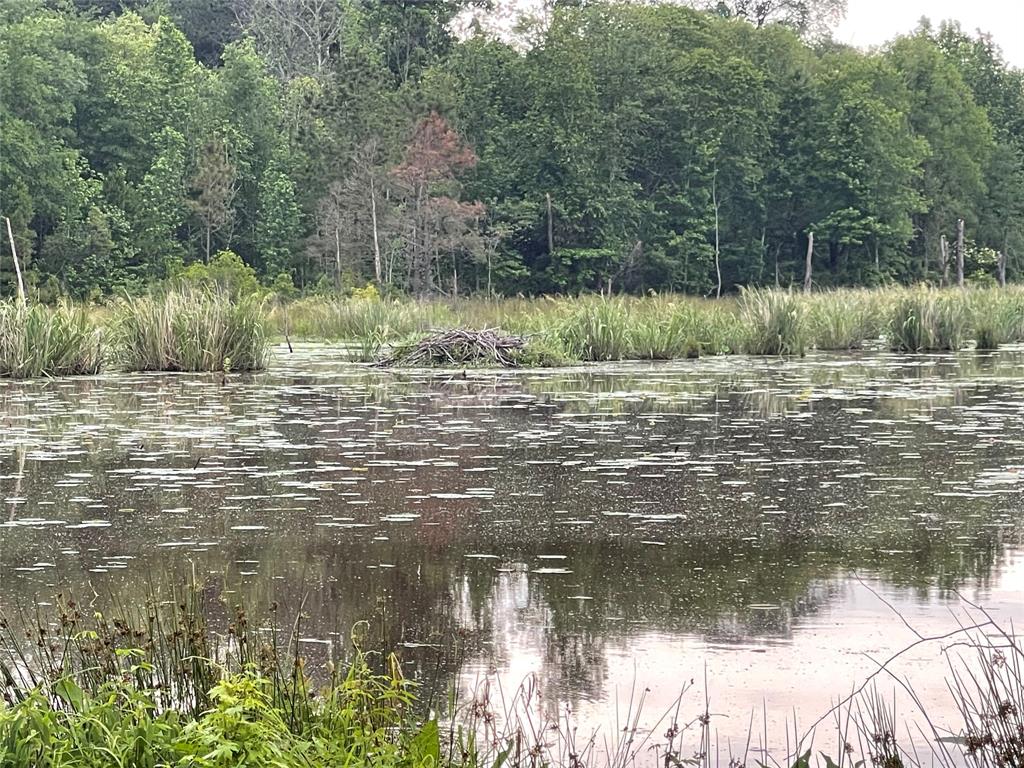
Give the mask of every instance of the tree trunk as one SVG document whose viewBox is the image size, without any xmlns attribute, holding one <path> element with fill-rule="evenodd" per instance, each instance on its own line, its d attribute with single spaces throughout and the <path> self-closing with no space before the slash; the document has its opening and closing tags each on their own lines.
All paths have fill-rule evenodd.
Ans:
<svg viewBox="0 0 1024 768">
<path fill-rule="evenodd" d="M 812 265 L 814 246 L 814 231 L 808 233 L 808 242 L 806 254 L 804 284 L 804 293 L 810 293 L 812 284 Z"/>
<path fill-rule="evenodd" d="M 715 253 L 716 285 L 716 298 L 720 300 L 722 291 L 722 279 L 720 259 L 720 207 L 717 195 L 717 168 L 712 178 L 712 197 L 714 210 L 715 228 Z"/>
<path fill-rule="evenodd" d="M 940 248 L 943 270 L 943 284 L 948 286 L 950 278 L 950 265 L 948 247 L 948 242 L 946 237 L 943 233 L 940 238 Z"/>
<path fill-rule="evenodd" d="M 550 193 L 546 193 L 547 217 L 547 229 L 548 251 L 549 259 L 553 259 L 554 244 L 553 231 L 552 201 Z"/>
<path fill-rule="evenodd" d="M 342 273 L 341 256 L 340 233 L 340 229 L 336 226 L 334 230 L 336 247 L 335 257 L 336 279 L 336 288 L 340 293 L 342 286 Z"/>
<path fill-rule="evenodd" d="M 375 277 L 378 285 L 382 284 L 382 265 L 379 241 L 376 199 L 374 181 L 371 175 L 370 182 L 370 191 L 371 211 L 374 251 L 374 259 Z"/>
<path fill-rule="evenodd" d="M 758 273 L 758 278 L 759 282 L 763 280 L 763 274 L 766 264 L 767 251 L 766 238 L 766 227 L 762 225 L 762 229 L 760 241 L 760 263 Z"/>
<path fill-rule="evenodd" d="M 1007 262 L 1006 249 L 999 251 L 997 264 L 998 270 L 998 282 L 1001 288 L 1006 288 L 1006 272 Z"/>
<path fill-rule="evenodd" d="M 960 288 L 964 288 L 964 237 L 965 223 L 963 219 L 959 219 L 957 227 L 957 283 Z"/>
<path fill-rule="evenodd" d="M 25 304 L 26 297 L 19 259 L 16 250 L 16 246 L 11 223 L 9 217 L 5 217 L 7 229 L 12 255 L 16 276 L 18 300 L 21 304 Z"/>
</svg>

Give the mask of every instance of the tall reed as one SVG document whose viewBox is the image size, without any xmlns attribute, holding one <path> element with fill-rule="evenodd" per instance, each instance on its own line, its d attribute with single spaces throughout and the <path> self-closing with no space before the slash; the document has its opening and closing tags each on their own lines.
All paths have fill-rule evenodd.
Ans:
<svg viewBox="0 0 1024 768">
<path fill-rule="evenodd" d="M 880 339 L 883 331 L 883 311 L 882 306 L 884 294 L 876 291 L 858 290 L 835 290 L 811 295 L 803 300 L 807 308 L 807 332 L 810 345 L 819 350 L 847 350 L 860 349 L 868 343 Z"/>
<path fill-rule="evenodd" d="M 972 333 L 978 349 L 987 350 L 994 350 L 1005 344 L 1018 342 L 1024 340 L 1024 293 L 1017 290 L 995 289 L 974 290 L 970 295 L 969 306 Z"/>
<path fill-rule="evenodd" d="M 744 289 L 740 298 L 740 314 L 746 330 L 745 351 L 755 355 L 804 355 L 806 347 L 806 307 L 802 300 L 791 291 L 767 289 Z"/>
<path fill-rule="evenodd" d="M 223 291 L 179 288 L 161 295 L 122 299 L 116 307 L 112 330 L 113 351 L 121 367 L 136 371 L 172 371 L 195 372 L 261 370 L 267 365 L 269 342 L 266 300 L 255 295 L 234 300 Z"/>
<path fill-rule="evenodd" d="M 30 378 L 75 375 L 88 375 L 98 373 L 103 363 L 103 345 L 102 336 L 83 307 L 62 303 L 53 308 L 37 304 L 28 305 L 17 301 L 0 301 L 0 376 L 15 378 Z"/>
<path fill-rule="evenodd" d="M 892 303 L 886 332 L 891 348 L 896 351 L 914 352 L 925 351 L 957 351 L 965 346 L 969 337 L 971 322 L 971 315 L 968 296 L 963 291 L 951 290 L 944 291 L 928 287 L 920 287 L 901 291 Z"/>
</svg>

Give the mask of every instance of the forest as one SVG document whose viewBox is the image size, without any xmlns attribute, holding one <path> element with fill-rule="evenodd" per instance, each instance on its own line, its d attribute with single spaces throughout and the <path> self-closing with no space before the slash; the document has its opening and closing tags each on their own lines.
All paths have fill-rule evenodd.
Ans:
<svg viewBox="0 0 1024 768">
<path fill-rule="evenodd" d="M 956 284 L 958 256 L 970 282 L 1010 282 L 1024 273 L 1024 79 L 985 35 L 927 21 L 875 52 L 836 44 L 829 35 L 836 2 L 717 2 L 704 9 L 673 3 L 554 0 L 530 17 L 477 0 L 7 0 L 0 5 L 0 214 L 11 221 L 0 251 L 0 297 L 15 294 L 13 239 L 29 291 L 40 301 L 136 294 L 188 271 L 244 261 L 267 288 L 283 296 L 336 293 L 373 283 L 383 292 L 424 296 L 678 292 L 716 296 L 747 286 L 876 286 L 897 283 Z"/>
</svg>

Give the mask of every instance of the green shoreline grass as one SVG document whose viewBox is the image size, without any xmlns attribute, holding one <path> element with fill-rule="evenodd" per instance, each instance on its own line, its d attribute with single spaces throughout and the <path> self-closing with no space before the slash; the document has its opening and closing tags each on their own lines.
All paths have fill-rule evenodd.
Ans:
<svg viewBox="0 0 1024 768">
<path fill-rule="evenodd" d="M 807 350 L 850 350 L 885 347 L 898 352 L 958 351 L 972 345 L 985 351 L 1024 341 L 1024 287 L 957 289 L 920 288 L 852 289 L 806 294 L 774 289 L 750 289 L 733 298 L 710 300 L 675 295 L 550 297 L 532 299 L 392 300 L 376 298 L 313 298 L 271 303 L 263 293 L 237 298 L 219 290 L 181 286 L 161 294 L 115 300 L 105 307 L 21 305 L 13 301 L 0 302 L 0 377 L 25 378 L 98 373 L 103 368 L 130 371 L 239 372 L 266 368 L 271 338 L 345 343 L 338 355 L 352 361 L 373 362 L 438 330 L 497 330 L 527 339 L 521 364 L 531 366 L 630 360 L 669 360 L 735 354 L 774 356 L 804 355 Z"/>
<path fill-rule="evenodd" d="M 527 338 L 535 352 L 529 358 L 542 364 L 636 360 L 668 360 L 732 354 L 775 356 L 803 355 L 808 350 L 848 351 L 873 347 L 901 352 L 959 351 L 975 341 L 978 349 L 994 349 L 1006 344 L 1024 342 L 1024 289 L 1016 287 L 960 290 L 918 287 L 871 290 L 853 289 L 807 294 L 768 289 L 746 289 L 736 298 L 712 300 L 678 296 L 556 298 L 440 301 L 308 298 L 274 308 L 271 319 L 279 334 L 298 339 L 348 343 L 351 359 L 370 363 L 395 346 L 405 346 L 435 331 L 455 328 L 475 330 L 495 329 Z"/>
</svg>

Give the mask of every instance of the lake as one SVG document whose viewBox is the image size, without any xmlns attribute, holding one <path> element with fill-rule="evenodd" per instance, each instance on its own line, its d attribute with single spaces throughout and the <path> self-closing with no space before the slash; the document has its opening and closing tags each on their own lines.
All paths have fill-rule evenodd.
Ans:
<svg viewBox="0 0 1024 768">
<path fill-rule="evenodd" d="M 965 599 L 984 605 L 1001 622 L 1024 621 L 1024 350 L 951 355 L 817 354 L 791 361 L 739 357 L 533 371 L 385 371 L 344 363 L 337 349 L 303 345 L 292 354 L 276 348 L 271 372 L 251 377 L 148 374 L 0 383 L 0 605 L 10 614 L 67 591 L 98 606 L 141 599 L 162 584 L 194 577 L 207 583 L 211 599 L 305 612 L 304 643 L 312 656 L 342 652 L 353 628 L 396 651 L 438 702 L 454 680 L 465 698 L 483 681 L 499 682 L 507 696 L 530 674 L 545 713 L 570 711 L 582 728 L 614 728 L 615 710 L 648 688 L 643 714 L 652 729 L 684 688 L 680 719 L 691 720 L 708 705 L 720 740 L 741 746 L 755 712 L 755 732 L 782 743 L 786 727 L 801 732 L 879 668 L 877 664 L 923 635 L 945 634 L 978 618 Z M 891 664 L 893 674 L 910 678 L 935 720 L 956 723 L 944 680 L 951 640 L 920 644 Z M 897 687 L 891 675 L 874 679 L 887 696 Z M 915 709 L 901 692 L 901 714 Z"/>
</svg>

